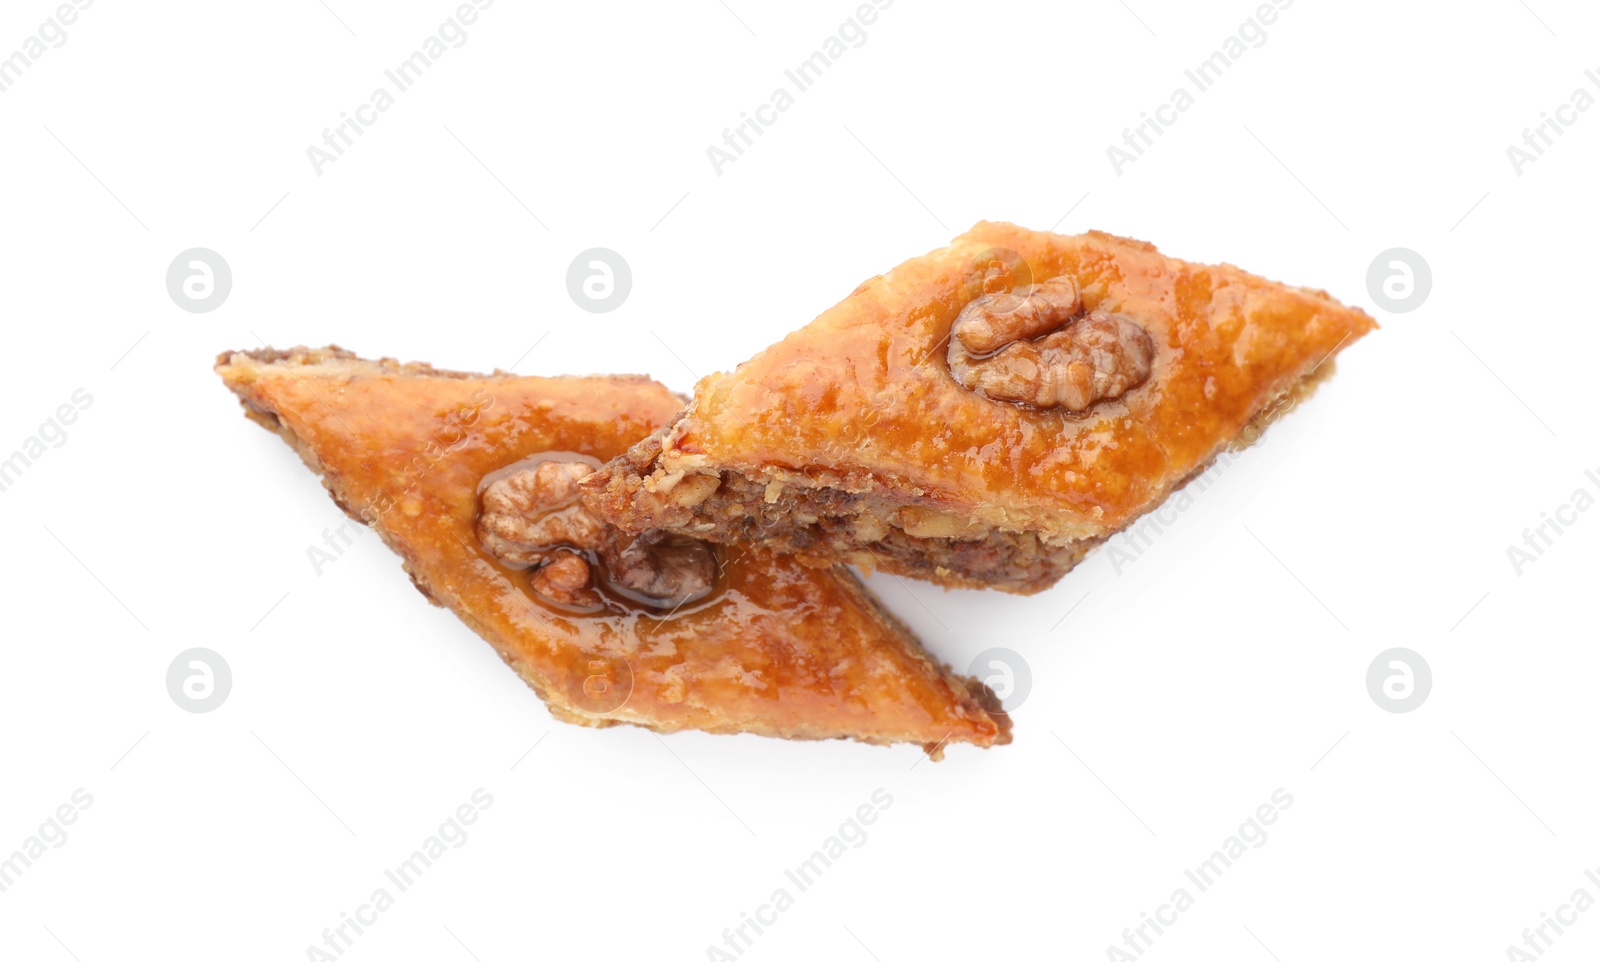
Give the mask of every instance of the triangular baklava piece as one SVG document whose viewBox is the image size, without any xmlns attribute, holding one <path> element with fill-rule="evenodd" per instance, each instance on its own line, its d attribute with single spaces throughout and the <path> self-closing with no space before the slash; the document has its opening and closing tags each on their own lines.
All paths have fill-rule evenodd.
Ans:
<svg viewBox="0 0 1600 962">
<path fill-rule="evenodd" d="M 1331 370 L 1332 356 L 1376 326 L 1370 317 L 1317 291 L 1276 284 L 1230 266 L 1201 266 L 1163 256 L 1152 245 L 1099 233 L 1065 236 L 982 222 L 952 244 L 863 283 L 849 298 L 732 372 L 702 379 L 690 406 L 676 422 L 584 482 L 591 507 L 626 530 L 665 529 L 715 541 L 760 544 L 819 566 L 849 561 L 951 585 L 1031 593 L 1050 586 L 1096 545 L 1156 506 L 1227 448 L 1251 443 L 1263 424 L 1290 406 Z"/>
<path fill-rule="evenodd" d="M 315 470 L 343 510 L 366 522 L 398 553 L 422 594 L 451 610 L 495 648 L 562 720 L 595 727 L 627 722 L 659 731 L 748 732 L 786 738 L 851 738 L 873 743 L 993 744 L 1010 740 L 1005 716 L 990 714 L 993 694 L 946 671 L 846 571 L 809 568 L 759 549 L 724 547 L 658 532 L 627 536 L 586 512 L 575 486 L 591 469 L 669 421 L 683 403 L 655 381 L 631 377 L 548 378 L 458 374 L 416 364 L 363 360 L 337 348 L 224 353 L 216 368 L 253 419 L 283 436 Z"/>
</svg>

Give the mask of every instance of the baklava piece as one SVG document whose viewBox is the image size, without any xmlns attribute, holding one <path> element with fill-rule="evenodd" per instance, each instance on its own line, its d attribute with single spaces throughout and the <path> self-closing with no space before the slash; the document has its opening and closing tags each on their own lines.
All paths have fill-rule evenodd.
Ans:
<svg viewBox="0 0 1600 962">
<path fill-rule="evenodd" d="M 1369 316 L 1318 291 L 1276 284 L 1230 266 L 1198 266 L 1164 256 L 1148 244 L 1100 233 L 1065 236 L 982 222 L 948 246 L 865 282 L 849 298 L 732 372 L 703 379 L 682 416 L 583 482 L 587 501 L 596 512 L 626 532 L 657 530 L 715 542 L 758 544 L 818 567 L 847 562 L 961 587 L 990 587 L 1026 595 L 1051 586 L 1099 543 L 1154 508 L 1225 450 L 1253 442 L 1264 424 L 1297 402 L 1331 371 L 1334 355 L 1377 326 Z"/>
<path fill-rule="evenodd" d="M 419 590 L 483 636 L 564 722 L 600 727 L 626 722 L 664 733 L 686 729 L 805 739 L 849 738 L 872 743 L 916 742 L 935 754 L 951 742 L 988 746 L 1009 741 L 1009 725 L 988 689 L 950 674 L 846 570 L 809 568 L 761 549 L 726 548 L 674 532 L 623 532 L 591 514 L 579 501 L 578 483 L 593 469 L 673 418 L 683 403 L 658 383 L 630 377 L 551 378 L 460 374 L 386 360 L 368 361 L 336 348 L 224 353 L 216 368 L 250 417 L 288 440 L 347 513 L 371 526 L 400 557 Z"/>
</svg>

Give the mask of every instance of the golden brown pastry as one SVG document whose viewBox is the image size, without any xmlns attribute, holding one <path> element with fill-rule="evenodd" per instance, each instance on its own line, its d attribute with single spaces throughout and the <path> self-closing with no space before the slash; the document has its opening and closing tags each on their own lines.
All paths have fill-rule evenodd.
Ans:
<svg viewBox="0 0 1600 962">
<path fill-rule="evenodd" d="M 818 566 L 848 561 L 950 585 L 1032 593 L 1052 585 L 1093 547 L 1157 506 L 1229 446 L 1242 446 L 1331 370 L 1333 355 L 1377 326 L 1370 317 L 1317 291 L 1276 284 L 1229 266 L 1202 266 L 1164 257 L 1152 245 L 1099 233 L 1065 236 L 982 222 L 947 248 L 919 257 L 861 285 L 849 298 L 732 372 L 703 379 L 682 417 L 584 482 L 588 501 L 599 514 L 628 531 L 661 529 L 714 541 L 760 544 Z"/>
<path fill-rule="evenodd" d="M 1010 740 L 1005 716 L 989 714 L 994 695 L 945 671 L 846 571 L 808 568 L 758 549 L 726 549 L 678 535 L 623 533 L 590 515 L 578 501 L 576 483 L 594 467 L 670 420 L 682 403 L 658 383 L 631 377 L 550 378 L 461 374 L 387 360 L 371 361 L 331 348 L 225 353 L 216 368 L 251 418 L 282 435 L 312 468 L 345 511 L 371 525 L 398 554 L 422 594 L 448 608 L 488 641 L 563 721 L 598 727 L 624 722 L 660 731 L 748 732 L 787 738 L 851 738 L 874 743 L 913 742 L 931 748 L 958 741 L 986 746 Z"/>
</svg>

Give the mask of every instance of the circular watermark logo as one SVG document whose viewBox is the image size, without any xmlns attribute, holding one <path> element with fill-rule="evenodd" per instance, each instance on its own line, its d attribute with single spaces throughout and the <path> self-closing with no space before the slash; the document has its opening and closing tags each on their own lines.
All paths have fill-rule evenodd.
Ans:
<svg viewBox="0 0 1600 962">
<path fill-rule="evenodd" d="M 585 311 L 598 314 L 613 311 L 625 302 L 631 290 L 631 270 L 626 260 L 618 252 L 605 248 L 592 248 L 577 255 L 571 263 L 567 272 L 567 287 L 573 302 Z"/>
<path fill-rule="evenodd" d="M 1034 276 L 1030 263 L 1019 252 L 1004 248 L 991 248 L 980 253 L 970 261 L 965 272 L 964 285 L 965 301 L 970 302 L 981 296 L 997 294 L 1033 286 Z M 1019 298 L 1017 305 L 1025 302 Z"/>
<path fill-rule="evenodd" d="M 1023 704 L 1031 690 L 1032 679 L 1030 666 L 1019 652 L 1005 648 L 991 648 L 977 655 L 968 669 L 968 674 L 988 686 L 1003 703 L 1003 713 L 1014 711 Z"/>
<path fill-rule="evenodd" d="M 1431 269 L 1425 259 L 1418 252 L 1405 248 L 1392 248 L 1379 254 L 1370 265 L 1367 275 L 1368 291 L 1376 305 L 1391 313 L 1406 313 L 1421 307 L 1431 292 L 1432 280 Z"/>
<path fill-rule="evenodd" d="M 569 666 L 567 681 L 568 694 L 574 706 L 583 711 L 596 714 L 608 714 L 621 708 L 630 697 L 633 687 L 633 672 L 627 660 L 619 656 L 600 653 L 579 655 Z"/>
<path fill-rule="evenodd" d="M 1369 695 L 1379 707 L 1391 713 L 1408 713 L 1420 707 L 1428 698 L 1432 684 L 1431 668 L 1421 654 L 1406 648 L 1393 648 L 1379 654 L 1369 666 L 1366 678 Z"/>
<path fill-rule="evenodd" d="M 167 288 L 171 298 L 177 306 L 192 313 L 208 313 L 223 305 L 230 293 L 232 280 L 231 270 L 225 259 L 217 252 L 204 248 L 192 248 L 181 253 L 172 261 L 167 273 Z"/>
<path fill-rule="evenodd" d="M 231 670 L 225 659 L 217 652 L 204 648 L 192 648 L 177 655 L 170 664 L 166 674 L 167 688 L 174 703 L 184 710 L 198 714 L 213 711 L 225 702 L 231 690 Z"/>
</svg>

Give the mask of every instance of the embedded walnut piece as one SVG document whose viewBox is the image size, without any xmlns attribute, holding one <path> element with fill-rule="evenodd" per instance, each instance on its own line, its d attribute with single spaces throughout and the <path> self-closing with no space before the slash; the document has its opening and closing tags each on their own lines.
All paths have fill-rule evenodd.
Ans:
<svg viewBox="0 0 1600 962">
<path fill-rule="evenodd" d="M 1011 290 L 989 291 L 971 302 L 957 317 L 952 328 L 952 335 L 969 354 L 980 356 L 992 354 L 1019 340 L 1036 337 L 1063 327 L 1082 313 L 1081 293 L 1075 281 L 1070 276 L 1060 276 L 1036 285 Z"/>
<path fill-rule="evenodd" d="M 1150 373 L 1156 345 L 1143 327 L 1126 318 L 1098 311 L 1082 317 L 1083 306 L 1078 286 L 1072 278 L 1063 276 L 1026 288 L 983 295 L 964 307 L 952 326 L 948 359 L 953 377 L 965 387 L 991 398 L 1082 413 L 1101 400 L 1115 399 L 1145 381 Z"/>
<path fill-rule="evenodd" d="M 594 469 L 584 462 L 543 461 L 533 468 L 516 471 L 491 483 L 484 491 L 477 532 L 484 548 L 505 563 L 538 566 L 529 582 L 536 592 L 551 602 L 569 607 L 598 608 L 604 603 L 593 585 L 595 574 L 580 550 L 598 558 L 605 581 L 627 597 L 657 607 L 672 608 L 706 597 L 714 586 L 717 562 L 709 544 L 656 531 L 631 536 L 593 516 L 578 501 L 578 483 Z"/>
<path fill-rule="evenodd" d="M 603 555 L 608 577 L 614 585 L 632 595 L 665 604 L 677 605 L 696 601 L 709 594 L 715 581 L 716 561 L 711 548 L 705 542 L 652 530 L 633 539 L 617 533 L 616 542 L 623 544 L 620 549 Z"/>
<path fill-rule="evenodd" d="M 569 551 L 558 551 L 550 560 L 531 575 L 530 584 L 534 591 L 546 599 L 559 605 L 588 610 L 599 610 L 604 604 L 598 592 L 591 585 L 592 575 L 588 562 L 582 557 Z"/>
<path fill-rule="evenodd" d="M 564 545 L 589 550 L 599 550 L 604 542 L 607 526 L 577 503 L 578 483 L 594 469 L 583 462 L 546 461 L 529 470 L 518 471 L 490 484 L 482 493 L 482 509 L 478 521 L 478 536 L 485 549 L 506 563 L 533 565 L 545 562 L 553 548 Z"/>
</svg>

